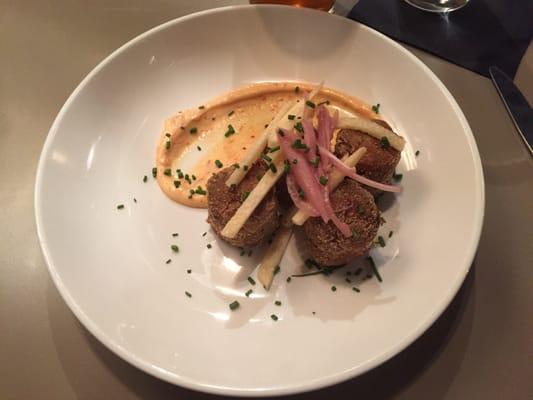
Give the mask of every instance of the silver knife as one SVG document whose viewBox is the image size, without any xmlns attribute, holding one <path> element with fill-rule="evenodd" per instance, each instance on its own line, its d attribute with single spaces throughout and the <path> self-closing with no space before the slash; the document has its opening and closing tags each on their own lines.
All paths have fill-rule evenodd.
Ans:
<svg viewBox="0 0 533 400">
<path fill-rule="evenodd" d="M 489 70 L 492 80 L 511 118 L 518 132 L 529 150 L 530 154 L 533 155 L 532 144 L 533 146 L 533 110 L 518 88 L 507 75 L 495 66 L 491 66 Z"/>
</svg>

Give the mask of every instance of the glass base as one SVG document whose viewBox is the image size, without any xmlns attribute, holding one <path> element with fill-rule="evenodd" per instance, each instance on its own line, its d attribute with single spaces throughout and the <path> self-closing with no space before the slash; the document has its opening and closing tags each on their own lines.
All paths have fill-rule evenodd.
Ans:
<svg viewBox="0 0 533 400">
<path fill-rule="evenodd" d="M 413 6 L 422 10 L 432 12 L 436 12 L 443 13 L 457 10 L 465 6 L 470 0 L 403 0 Z"/>
</svg>

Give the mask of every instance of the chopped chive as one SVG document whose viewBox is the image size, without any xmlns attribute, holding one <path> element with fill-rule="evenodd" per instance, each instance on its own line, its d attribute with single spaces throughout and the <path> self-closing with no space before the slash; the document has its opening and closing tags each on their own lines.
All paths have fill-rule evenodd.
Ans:
<svg viewBox="0 0 533 400">
<path fill-rule="evenodd" d="M 320 161 L 320 157 L 316 157 L 316 158 L 310 161 L 310 163 L 314 166 L 312 167 L 318 168 Z"/>
<path fill-rule="evenodd" d="M 311 312 L 313 313 L 311 314 L 316 315 L 316 312 L 314 311 Z"/>
<path fill-rule="evenodd" d="M 276 266 L 273 272 L 273 275 L 277 275 L 280 271 L 280 266 L 278 266 L 280 265 Z"/>
<path fill-rule="evenodd" d="M 195 175 L 193 173 L 191 176 L 192 180 L 196 180 L 197 179 Z"/>
<path fill-rule="evenodd" d="M 204 232 L 202 235 L 202 237 L 205 237 L 207 234 L 207 232 Z"/>
<path fill-rule="evenodd" d="M 241 166 L 237 163 L 232 164 L 233 167 L 237 169 L 241 168 L 239 167 Z"/>
<path fill-rule="evenodd" d="M 185 174 L 184 179 L 190 184 L 192 183 L 191 179 L 189 175 L 190 174 Z"/>
<path fill-rule="evenodd" d="M 233 302 L 229 304 L 229 309 L 233 311 L 237 309 L 240 305 L 238 301 L 233 301 Z"/>
<path fill-rule="evenodd" d="M 207 191 L 205 190 L 200 186 L 198 186 L 195 191 L 196 194 L 203 195 L 207 195 Z"/>
<path fill-rule="evenodd" d="M 187 272 L 189 274 L 193 271 L 191 269 L 187 269 L 186 273 Z"/>
<path fill-rule="evenodd" d="M 349 278 L 345 278 L 345 280 L 347 283 L 351 283 L 351 280 Z"/>
<path fill-rule="evenodd" d="M 403 174 L 398 174 L 395 172 L 392 177 L 395 182 L 400 182 L 402 180 L 403 176 Z"/>
<path fill-rule="evenodd" d="M 378 104 L 372 106 L 372 110 L 377 114 L 379 113 L 380 105 L 380 103 L 376 103 Z"/>
<path fill-rule="evenodd" d="M 287 160 L 285 160 L 284 163 L 284 172 L 288 174 L 291 170 L 291 166 L 289 161 Z"/>
<path fill-rule="evenodd" d="M 184 177 L 184 175 L 182 171 L 181 170 L 177 170 L 178 176 L 179 179 L 183 179 Z"/>
<path fill-rule="evenodd" d="M 276 146 L 272 148 L 270 148 L 269 153 L 273 153 L 278 151 L 280 150 L 280 146 Z"/>
<path fill-rule="evenodd" d="M 190 189 L 189 191 L 190 195 L 194 195 L 195 194 L 195 190 L 194 189 Z"/>
<path fill-rule="evenodd" d="M 120 209 L 124 209 L 124 205 L 123 204 L 119 204 L 118 206 L 117 204 L 117 209 L 122 210 Z"/>
<path fill-rule="evenodd" d="M 174 244 L 170 246 L 171 250 L 174 252 L 179 252 L 179 247 L 176 245 Z"/>
<path fill-rule="evenodd" d="M 203 105 L 201 105 L 197 108 L 201 110 L 206 108 L 205 107 L 204 105 Z"/>
<path fill-rule="evenodd" d="M 383 136 L 380 140 L 380 146 L 385 149 L 389 148 L 390 147 L 390 143 L 387 137 Z"/>
<path fill-rule="evenodd" d="M 172 260 L 171 259 L 167 259 L 165 263 L 168 264 L 170 264 Z"/>
<path fill-rule="evenodd" d="M 303 126 L 301 122 L 297 122 L 294 126 L 294 127 L 298 132 L 302 133 L 303 131 Z"/>
<path fill-rule="evenodd" d="M 250 194 L 250 192 L 246 191 L 247 192 L 243 192 L 241 196 L 241 201 L 243 201 L 243 202 L 247 199 Z"/>
<path fill-rule="evenodd" d="M 228 115 L 229 116 L 231 116 L 236 112 L 233 110 L 229 112 Z"/>
<path fill-rule="evenodd" d="M 416 150 L 415 155 L 417 158 L 419 156 L 420 152 L 420 150 Z"/>
<path fill-rule="evenodd" d="M 272 172 L 273 173 L 277 173 L 277 168 L 274 163 L 270 163 L 272 164 L 269 164 L 269 168 Z"/>
<path fill-rule="evenodd" d="M 268 162 L 272 162 L 272 158 L 266 155 L 267 154 L 262 154 L 261 157 L 262 158 L 266 161 Z"/>
<path fill-rule="evenodd" d="M 299 93 L 300 91 L 299 85 L 298 87 L 297 85 L 294 89 L 295 94 L 296 93 Z"/>
<path fill-rule="evenodd" d="M 192 127 L 192 129 L 191 127 L 189 131 L 190 133 L 191 134 L 196 134 L 198 130 L 197 129 L 196 127 Z"/>
<path fill-rule="evenodd" d="M 244 171 L 247 171 L 249 169 L 248 165 L 244 165 L 243 168 Z"/>
<path fill-rule="evenodd" d="M 212 247 L 212 245 L 211 244 L 207 244 L 206 248 L 207 247 L 209 249 L 213 248 Z"/>
<path fill-rule="evenodd" d="M 197 146 L 197 150 L 200 151 L 203 149 L 199 146 Z"/>
<path fill-rule="evenodd" d="M 187 291 L 185 291 L 185 295 L 190 298 L 192 297 L 192 294 Z"/>
<path fill-rule="evenodd" d="M 215 159 L 215 164 L 218 168 L 222 168 L 223 166 L 222 162 L 221 161 L 217 159 L 216 161 Z"/>
<path fill-rule="evenodd" d="M 182 183 L 178 180 L 174 180 L 174 184 L 175 188 L 179 188 L 181 184 Z"/>
<path fill-rule="evenodd" d="M 255 280 L 251 277 L 249 276 L 247 279 L 250 284 L 254 285 L 256 284 Z"/>
<path fill-rule="evenodd" d="M 320 184 L 324 186 L 327 185 L 328 181 L 328 178 L 324 176 L 320 176 L 319 180 Z"/>
<path fill-rule="evenodd" d="M 224 135 L 226 136 L 224 137 L 228 137 L 236 133 L 235 129 L 234 128 L 230 123 L 228 126 L 228 128 Z"/>
<path fill-rule="evenodd" d="M 378 236 L 378 242 L 381 247 L 385 247 L 386 244 L 384 238 L 382 236 Z"/>
<path fill-rule="evenodd" d="M 169 150 L 171 146 L 171 142 L 168 138 L 166 141 L 165 139 L 165 149 L 168 150 Z"/>
<path fill-rule="evenodd" d="M 299 197 L 302 199 L 304 199 L 305 198 L 305 194 L 303 190 L 301 189 L 299 189 L 298 192 Z"/>
<path fill-rule="evenodd" d="M 179 233 L 172 233 L 172 237 L 176 237 L 179 236 Z"/>
<path fill-rule="evenodd" d="M 149 178 L 145 175 L 144 174 L 143 181 L 145 183 L 146 183 L 148 179 Z"/>
<path fill-rule="evenodd" d="M 280 301 L 276 301 L 273 303 L 277 306 L 281 306 L 282 304 L 282 302 Z"/>
<path fill-rule="evenodd" d="M 152 170 L 152 174 L 153 178 L 156 178 L 157 176 L 157 167 L 153 167 Z"/>
<path fill-rule="evenodd" d="M 329 100 L 325 100 L 325 101 L 320 102 L 316 105 L 318 106 L 325 105 L 323 104 L 329 105 L 330 103 L 330 101 Z"/>
<path fill-rule="evenodd" d="M 393 235 L 393 231 L 391 230 L 388 235 L 388 238 L 391 238 Z"/>
<path fill-rule="evenodd" d="M 135 198 L 133 198 L 134 203 L 137 203 L 137 199 Z"/>
<path fill-rule="evenodd" d="M 375 263 L 372 257 L 370 256 L 366 258 L 368 260 L 375 275 L 379 282 L 382 282 L 382 278 L 379 273 Z"/>
<path fill-rule="evenodd" d="M 294 120 L 296 116 L 291 114 L 289 114 L 288 117 L 289 120 Z"/>
<path fill-rule="evenodd" d="M 278 129 L 277 133 L 282 137 L 286 136 L 285 135 L 282 129 Z"/>
<path fill-rule="evenodd" d="M 279 317 L 278 319 L 277 315 L 273 314 L 270 316 L 272 320 L 277 321 L 278 321 Z"/>
<path fill-rule="evenodd" d="M 352 290 L 358 293 L 361 292 L 359 291 L 361 290 L 356 287 L 352 287 Z"/>
<path fill-rule="evenodd" d="M 254 292 L 252 291 L 254 290 L 250 289 L 246 291 L 245 296 L 248 297 Z"/>
<path fill-rule="evenodd" d="M 170 168 L 166 168 L 164 171 L 164 175 L 169 176 L 171 176 L 172 172 Z"/>
<path fill-rule="evenodd" d="M 269 125 L 270 124 L 265 124 L 264 126 L 265 130 Z"/>
<path fill-rule="evenodd" d="M 331 286 L 331 291 L 335 292 L 337 290 L 336 286 Z"/>
<path fill-rule="evenodd" d="M 306 106 L 307 106 L 314 109 L 316 107 L 315 103 L 309 100 L 308 100 L 305 102 Z"/>
<path fill-rule="evenodd" d="M 291 280 L 291 277 L 289 277 L 291 276 L 287 277 L 286 281 L 288 284 Z"/>
</svg>

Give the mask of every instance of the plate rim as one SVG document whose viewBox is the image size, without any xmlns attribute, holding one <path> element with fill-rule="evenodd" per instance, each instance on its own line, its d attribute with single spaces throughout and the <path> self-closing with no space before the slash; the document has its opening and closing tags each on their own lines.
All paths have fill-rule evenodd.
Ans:
<svg viewBox="0 0 533 400">
<path fill-rule="evenodd" d="M 114 59 L 129 48 L 149 36 L 185 21 L 209 15 L 253 8 L 264 8 L 296 11 L 294 7 L 283 5 L 256 5 L 244 4 L 213 8 L 178 17 L 156 26 L 127 41 L 103 59 L 85 76 L 68 97 L 55 118 L 48 132 L 39 157 L 34 188 L 34 210 L 37 234 L 48 272 L 61 296 L 81 324 L 108 349 L 131 365 L 153 376 L 169 383 L 205 393 L 221 395 L 262 397 L 263 396 L 279 396 L 306 392 L 331 386 L 359 376 L 387 361 L 404 350 L 421 336 L 438 318 L 445 310 L 456 295 L 470 270 L 477 250 L 482 230 L 485 208 L 485 185 L 481 159 L 474 136 L 466 118 L 454 97 L 433 71 L 411 52 L 402 45 L 378 31 L 360 23 L 338 15 L 330 15 L 331 18 L 337 18 L 345 23 L 355 24 L 377 36 L 402 52 L 427 74 L 445 96 L 451 106 L 464 130 L 469 152 L 472 157 L 477 183 L 475 191 L 479 206 L 475 211 L 475 225 L 470 237 L 465 262 L 467 266 L 454 282 L 451 282 L 448 294 L 429 316 L 426 320 L 422 321 L 398 344 L 382 351 L 379 355 L 357 366 L 328 376 L 322 377 L 302 383 L 268 388 L 239 388 L 199 383 L 194 380 L 160 368 L 137 356 L 107 336 L 92 319 L 88 317 L 61 280 L 48 245 L 41 210 L 41 200 L 43 172 L 47 156 L 53 144 L 60 123 L 81 90 L 104 68 Z M 303 13 L 324 13 L 314 9 L 297 9 Z"/>
</svg>

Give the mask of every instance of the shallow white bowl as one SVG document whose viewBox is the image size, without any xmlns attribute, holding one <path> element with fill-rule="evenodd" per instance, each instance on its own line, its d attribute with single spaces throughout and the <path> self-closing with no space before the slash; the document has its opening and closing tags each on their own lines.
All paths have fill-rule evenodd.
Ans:
<svg viewBox="0 0 533 400">
<path fill-rule="evenodd" d="M 446 88 L 416 57 L 384 36 L 354 22 L 321 12 L 284 7 L 245 6 L 211 10 L 171 21 L 136 38 L 112 54 L 87 76 L 67 101 L 52 126 L 39 163 L 36 186 L 35 207 L 39 237 L 51 275 L 65 301 L 87 329 L 116 354 L 145 371 L 172 383 L 207 392 L 240 395 L 278 395 L 319 388 L 359 375 L 392 357 L 416 339 L 444 310 L 458 290 L 472 262 L 480 234 L 484 205 L 483 175 L 477 149 L 465 117 Z M 327 85 L 380 105 L 383 115 L 409 141 L 401 162 L 404 191 L 384 214 L 387 221 L 382 233 L 395 232 L 385 248 L 373 252 L 384 282 L 373 279 L 358 283 L 361 293 L 354 292 L 342 273 L 327 277 L 295 278 L 288 285 L 284 278 L 302 268 L 296 243 L 291 243 L 274 286 L 268 294 L 256 285 L 251 299 L 243 296 L 250 285 L 246 279 L 258 261 L 258 252 L 251 257 L 240 257 L 238 251 L 218 242 L 208 228 L 205 211 L 186 208 L 167 200 L 151 177 L 148 183 L 141 182 L 153 167 L 156 142 L 163 120 L 178 110 L 200 104 L 217 94 L 248 83 L 275 80 L 326 81 Z M 232 313 L 227 305 L 237 298 L 242 306 Z M 172 254 L 169 247 L 173 242 L 181 247 L 179 255 Z M 269 316 L 274 313 L 280 318 L 276 323 Z M 118 203 L 125 203 L 125 210 L 117 210 Z"/>
</svg>

